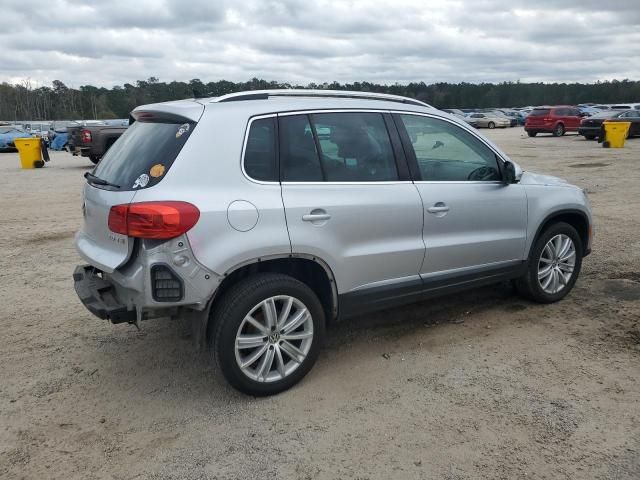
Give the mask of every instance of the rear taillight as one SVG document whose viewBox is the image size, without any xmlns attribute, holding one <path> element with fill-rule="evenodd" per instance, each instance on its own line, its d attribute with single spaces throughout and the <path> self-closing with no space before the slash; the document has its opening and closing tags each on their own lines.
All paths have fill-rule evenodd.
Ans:
<svg viewBox="0 0 640 480">
<path fill-rule="evenodd" d="M 158 201 L 156 202 L 144 202 L 113 206 L 110 210 L 108 220 L 108 227 L 112 232 L 133 237 L 148 239 L 169 239 L 182 235 L 192 228 L 198 221 L 200 214 L 199 210 L 190 203 L 178 201 Z"/>
<path fill-rule="evenodd" d="M 81 132 L 81 138 L 83 143 L 90 143 L 92 140 L 91 132 L 89 130 L 85 129 L 84 128 Z"/>
</svg>

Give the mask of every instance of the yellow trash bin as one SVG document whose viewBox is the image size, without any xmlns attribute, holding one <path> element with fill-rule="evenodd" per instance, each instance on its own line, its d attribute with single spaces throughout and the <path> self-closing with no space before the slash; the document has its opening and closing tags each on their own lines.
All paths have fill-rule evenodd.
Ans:
<svg viewBox="0 0 640 480">
<path fill-rule="evenodd" d="M 629 122 L 614 122 L 604 121 L 603 123 L 605 134 L 605 138 L 603 143 L 603 147 L 610 148 L 623 148 L 625 143 L 631 123 Z"/>
<path fill-rule="evenodd" d="M 21 168 L 26 169 L 40 168 L 44 166 L 44 162 L 42 156 L 42 150 L 41 139 L 37 137 L 32 137 L 28 138 L 18 138 L 14 139 L 14 143 L 19 152 Z"/>
</svg>

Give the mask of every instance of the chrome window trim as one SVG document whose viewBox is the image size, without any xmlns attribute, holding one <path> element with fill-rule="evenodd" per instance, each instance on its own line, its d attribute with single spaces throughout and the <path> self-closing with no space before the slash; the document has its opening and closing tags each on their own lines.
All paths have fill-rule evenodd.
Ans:
<svg viewBox="0 0 640 480">
<path fill-rule="evenodd" d="M 504 163 L 508 161 L 480 136 L 469 127 L 465 125 L 461 125 L 443 116 L 431 113 L 399 110 L 361 108 L 354 108 L 334 109 L 322 109 L 300 110 L 262 114 L 250 117 L 248 121 L 244 137 L 244 141 L 241 153 L 240 161 L 242 173 L 246 179 L 253 183 L 261 185 L 365 185 L 400 184 L 412 183 L 419 184 L 502 184 L 501 181 L 429 181 L 422 180 L 416 181 L 409 180 L 401 181 L 359 182 L 321 182 L 263 181 L 252 178 L 247 173 L 244 167 L 244 159 L 250 130 L 252 122 L 259 119 L 296 115 L 304 115 L 326 113 L 383 113 L 406 115 L 414 115 L 428 117 L 447 122 L 469 133 L 487 147 L 501 161 Z"/>
</svg>

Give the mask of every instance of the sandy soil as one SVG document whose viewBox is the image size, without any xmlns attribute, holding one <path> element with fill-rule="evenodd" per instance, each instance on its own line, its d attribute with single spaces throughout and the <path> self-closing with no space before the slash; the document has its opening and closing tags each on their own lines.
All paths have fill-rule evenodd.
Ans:
<svg viewBox="0 0 640 480">
<path fill-rule="evenodd" d="M 70 275 L 78 259 L 71 240 L 81 220 L 80 189 L 90 162 L 59 152 L 43 170 L 19 171 L 17 154 L 0 153 L 0 449 L 0 478 L 57 479 L 132 478 L 461 479 L 639 479 L 640 470 L 640 139 L 632 139 L 624 150 L 604 149 L 577 136 L 526 138 L 521 128 L 487 132 L 493 139 L 527 169 L 562 176 L 589 190 L 597 224 L 594 253 L 584 261 L 583 273 L 570 297 L 557 304 L 540 307 L 516 297 L 507 284 L 365 317 L 333 327 L 317 365 L 302 383 L 285 394 L 261 400 L 243 396 L 228 388 L 207 354 L 193 351 L 185 322 L 157 321 L 144 323 L 141 333 L 129 325 L 115 326 L 92 317 L 77 300 Z"/>
</svg>

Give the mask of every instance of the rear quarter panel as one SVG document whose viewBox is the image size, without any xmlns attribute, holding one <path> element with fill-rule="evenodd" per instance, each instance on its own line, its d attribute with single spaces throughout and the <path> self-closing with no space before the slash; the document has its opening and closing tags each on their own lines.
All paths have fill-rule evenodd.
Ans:
<svg viewBox="0 0 640 480">
<path fill-rule="evenodd" d="M 138 191 L 134 201 L 179 200 L 193 203 L 200 211 L 200 219 L 187 235 L 194 255 L 205 267 L 220 275 L 245 262 L 258 258 L 291 254 L 291 249 L 279 183 L 257 183 L 245 177 L 241 168 L 242 147 L 249 116 L 248 111 L 235 103 L 230 105 L 222 103 L 209 105 L 190 137 L 163 180 L 154 187 Z M 255 226 L 247 231 L 240 231 L 232 227 L 228 220 L 228 208 L 234 201 L 244 201 L 245 206 L 255 205 L 257 220 Z"/>
</svg>

